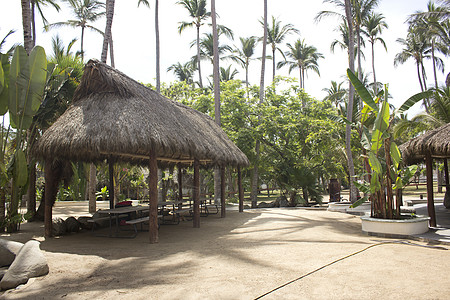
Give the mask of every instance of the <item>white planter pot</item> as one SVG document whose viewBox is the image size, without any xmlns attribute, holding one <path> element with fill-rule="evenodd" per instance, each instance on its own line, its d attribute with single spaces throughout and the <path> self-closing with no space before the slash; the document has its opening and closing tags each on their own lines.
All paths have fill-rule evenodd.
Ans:
<svg viewBox="0 0 450 300">
<path fill-rule="evenodd" d="M 424 233 L 428 231 L 428 222 L 430 218 L 425 216 L 417 216 L 413 218 L 396 220 L 386 219 L 373 218 L 369 216 L 361 216 L 362 224 L 362 231 L 370 235 L 392 236 L 396 236 L 400 237 L 404 236 L 415 235 Z"/>
</svg>

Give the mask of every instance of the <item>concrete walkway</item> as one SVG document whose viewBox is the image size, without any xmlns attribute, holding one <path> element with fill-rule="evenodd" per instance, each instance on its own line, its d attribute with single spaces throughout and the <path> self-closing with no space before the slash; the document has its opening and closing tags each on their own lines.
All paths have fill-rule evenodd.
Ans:
<svg viewBox="0 0 450 300">
<path fill-rule="evenodd" d="M 435 209 L 436 215 L 437 227 L 433 227 L 426 233 L 419 235 L 412 236 L 416 238 L 429 242 L 439 242 L 443 243 L 450 244 L 450 210 L 445 208 L 442 203 L 435 203 Z M 427 206 L 426 204 L 415 204 L 414 207 L 417 215 L 428 215 Z"/>
</svg>

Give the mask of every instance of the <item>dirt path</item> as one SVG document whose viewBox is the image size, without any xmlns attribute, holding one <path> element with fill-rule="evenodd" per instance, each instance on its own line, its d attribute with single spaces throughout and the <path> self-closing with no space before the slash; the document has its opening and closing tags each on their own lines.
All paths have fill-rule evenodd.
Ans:
<svg viewBox="0 0 450 300">
<path fill-rule="evenodd" d="M 35 279 L 16 290 L 5 292 L 0 298 L 7 299 L 241 299 L 254 299 L 288 282 L 341 258 L 348 257 L 267 295 L 261 299 L 370 299 L 377 298 L 400 299 L 448 299 L 450 288 L 448 276 L 450 252 L 441 249 L 450 247 L 441 245 L 439 249 L 401 244 L 385 244 L 369 247 L 384 241 L 395 241 L 364 236 L 361 232 L 359 218 L 345 213 L 298 209 L 264 209 L 250 210 L 243 213 L 228 211 L 225 220 L 216 215 L 201 219 L 201 229 L 192 228 L 192 223 L 186 221 L 177 226 L 160 226 L 160 244 L 148 244 L 148 233 L 142 232 L 134 239 L 118 239 L 94 237 L 88 232 L 81 233 L 45 240 L 40 236 L 44 229 L 36 224 L 24 224 L 21 233 L 6 238 L 24 242 L 32 236 L 42 241 L 41 247 L 49 261 L 50 275 Z M 363 253 L 351 255 L 368 247 Z M 418 245 L 427 246 L 423 243 L 410 242 Z"/>
</svg>

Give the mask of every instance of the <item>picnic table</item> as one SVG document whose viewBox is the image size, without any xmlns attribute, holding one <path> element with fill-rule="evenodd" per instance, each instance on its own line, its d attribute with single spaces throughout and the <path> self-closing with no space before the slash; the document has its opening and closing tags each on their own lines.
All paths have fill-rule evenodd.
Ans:
<svg viewBox="0 0 450 300">
<path fill-rule="evenodd" d="M 137 229 L 136 225 L 144 222 L 149 220 L 149 216 L 143 216 L 143 211 L 149 211 L 149 206 L 137 205 L 139 206 L 127 206 L 110 209 L 100 210 L 96 211 L 101 215 L 105 215 L 109 220 L 109 232 L 108 237 L 125 237 L 132 238 L 137 235 Z M 119 231 L 120 219 L 126 217 L 127 219 L 125 221 L 126 225 L 133 225 L 136 233 L 132 236 L 123 236 L 119 235 Z M 113 224 L 113 220 L 115 220 L 115 229 L 114 231 Z"/>
</svg>

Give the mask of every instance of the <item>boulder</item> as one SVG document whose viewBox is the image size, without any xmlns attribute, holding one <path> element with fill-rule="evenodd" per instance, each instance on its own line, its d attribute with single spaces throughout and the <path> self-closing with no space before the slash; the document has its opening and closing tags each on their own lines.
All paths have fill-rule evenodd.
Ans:
<svg viewBox="0 0 450 300">
<path fill-rule="evenodd" d="M 17 255 L 24 244 L 18 242 L 0 239 L 0 267 L 7 266 L 11 265 Z"/>
<path fill-rule="evenodd" d="M 258 204 L 258 208 L 270 208 L 274 207 L 274 203 L 270 202 L 272 203 L 261 202 L 259 203 Z"/>
<path fill-rule="evenodd" d="M 73 218 L 75 217 L 70 217 L 65 220 L 66 228 L 67 232 L 79 232 L 80 228 L 80 224 L 77 219 Z"/>
<path fill-rule="evenodd" d="M 85 216 L 81 216 L 76 220 L 78 221 L 81 228 L 82 229 L 91 230 L 93 225 L 87 221 L 93 218 Z"/>
<path fill-rule="evenodd" d="M 26 283 L 31 278 L 46 275 L 50 271 L 45 257 L 39 247 L 40 243 L 35 240 L 30 240 L 22 247 L 15 259 L 5 274 L 0 282 L 0 290 L 12 289 L 18 286 L 18 285 Z"/>
<path fill-rule="evenodd" d="M 52 232 L 53 236 L 60 236 L 66 234 L 67 230 L 66 224 L 64 220 L 61 218 L 54 218 L 52 221 Z"/>
<path fill-rule="evenodd" d="M 284 197 L 280 197 L 279 202 L 279 207 L 289 207 L 290 205 L 289 201 Z"/>
<path fill-rule="evenodd" d="M 1 267 L 0 270 L 0 280 L 1 280 L 7 271 L 9 269 L 6 267 Z"/>
</svg>

